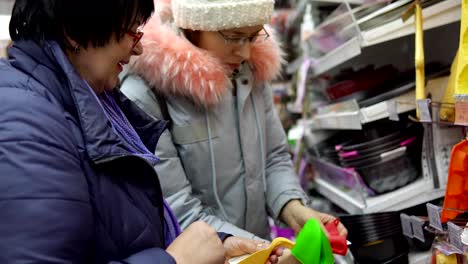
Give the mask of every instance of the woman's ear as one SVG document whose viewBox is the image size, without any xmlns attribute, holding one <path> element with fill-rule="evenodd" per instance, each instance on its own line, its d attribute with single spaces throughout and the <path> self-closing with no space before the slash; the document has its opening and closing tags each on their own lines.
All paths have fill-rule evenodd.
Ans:
<svg viewBox="0 0 468 264">
<path fill-rule="evenodd" d="M 68 51 L 66 52 L 70 52 L 74 54 L 78 54 L 80 53 L 82 48 L 78 43 L 79 42 L 74 41 L 74 40 L 67 36 L 65 36 L 65 42 L 64 45 L 66 46 L 62 48 L 64 48 Z"/>
</svg>

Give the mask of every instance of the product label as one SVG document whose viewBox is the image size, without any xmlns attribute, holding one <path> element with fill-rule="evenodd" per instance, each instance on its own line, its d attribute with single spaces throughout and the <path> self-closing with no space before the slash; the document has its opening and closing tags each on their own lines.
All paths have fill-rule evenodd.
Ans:
<svg viewBox="0 0 468 264">
<path fill-rule="evenodd" d="M 428 213 L 430 226 L 440 231 L 444 231 L 443 228 L 441 221 L 441 208 L 432 204 L 428 204 L 430 203 L 426 204 Z"/>
<path fill-rule="evenodd" d="M 421 100 L 417 100 L 417 105 L 419 112 L 420 118 L 420 122 L 432 122 L 431 114 L 430 110 L 430 106 L 431 100 L 429 99 L 419 99 Z"/>
<path fill-rule="evenodd" d="M 465 126 L 468 125 L 468 101 L 456 101 L 455 106 L 455 124 L 457 125 L 461 125 Z"/>
<path fill-rule="evenodd" d="M 399 118 L 397 108 L 397 102 L 394 100 L 390 100 L 386 102 L 387 104 L 387 110 L 389 115 L 389 119 L 393 121 L 399 121 Z"/>
<path fill-rule="evenodd" d="M 461 236 L 463 229 L 457 225 L 451 222 L 450 222 L 446 225 L 448 226 L 449 240 L 451 245 L 460 250 L 463 251 L 463 245 L 461 241 Z"/>
<path fill-rule="evenodd" d="M 416 238 L 422 242 L 425 242 L 424 231 L 424 227 L 425 221 L 420 218 L 416 216 L 412 216 L 411 219 L 411 223 L 414 236 Z"/>
<path fill-rule="evenodd" d="M 400 217 L 403 231 L 403 233 L 404 235 L 410 238 L 413 238 L 413 231 L 411 221 L 411 217 L 403 213 L 399 215 L 401 216 Z"/>
</svg>

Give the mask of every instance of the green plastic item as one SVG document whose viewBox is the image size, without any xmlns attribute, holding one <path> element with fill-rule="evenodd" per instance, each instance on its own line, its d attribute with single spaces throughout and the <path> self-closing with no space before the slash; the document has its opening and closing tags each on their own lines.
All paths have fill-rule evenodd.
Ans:
<svg viewBox="0 0 468 264">
<path fill-rule="evenodd" d="M 296 243 L 292 250 L 292 253 L 297 260 L 303 264 L 334 264 L 334 258 L 331 247 L 330 243 L 326 235 L 322 229 L 318 221 L 314 219 L 310 219 L 304 226 L 296 239 Z"/>
</svg>

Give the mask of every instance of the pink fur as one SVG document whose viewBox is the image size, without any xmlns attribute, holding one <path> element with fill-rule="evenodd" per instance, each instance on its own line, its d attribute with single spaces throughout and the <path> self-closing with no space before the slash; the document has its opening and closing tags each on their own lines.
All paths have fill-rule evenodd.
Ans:
<svg viewBox="0 0 468 264">
<path fill-rule="evenodd" d="M 133 58 L 131 64 L 131 69 L 148 81 L 150 86 L 167 96 L 183 96 L 191 100 L 198 105 L 205 107 L 209 107 L 218 103 L 228 88 L 229 79 L 227 70 L 219 60 L 205 51 L 196 47 L 173 31 L 168 24 L 161 22 L 160 16 L 154 15 L 144 28 L 145 35 L 142 41 L 144 48 L 143 55 Z M 281 67 L 281 50 L 273 37 L 267 41 L 252 45 L 250 64 L 254 71 L 256 82 L 270 81 L 279 74 Z"/>
</svg>

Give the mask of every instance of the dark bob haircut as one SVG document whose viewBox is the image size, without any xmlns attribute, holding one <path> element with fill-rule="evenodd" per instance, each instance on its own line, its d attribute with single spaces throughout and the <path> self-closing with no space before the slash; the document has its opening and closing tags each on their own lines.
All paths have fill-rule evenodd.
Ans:
<svg viewBox="0 0 468 264">
<path fill-rule="evenodd" d="M 126 31 L 130 30 L 135 23 L 145 23 L 150 17 L 154 10 L 154 0 L 16 0 L 14 6 L 9 27 L 10 35 L 13 41 L 26 40 L 30 40 L 40 43 L 47 40 L 52 40 L 56 41 L 64 48 L 69 47 L 66 36 L 73 40 L 83 47 L 87 47 L 90 45 L 94 47 L 101 47 L 107 44 L 115 34 L 118 41 L 122 38 Z"/>
</svg>

